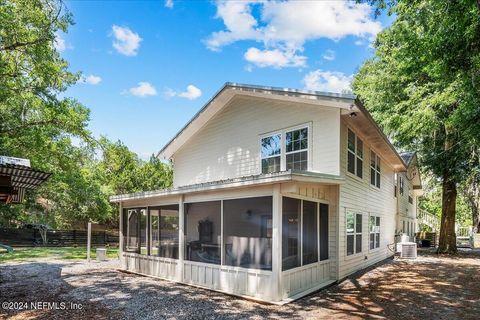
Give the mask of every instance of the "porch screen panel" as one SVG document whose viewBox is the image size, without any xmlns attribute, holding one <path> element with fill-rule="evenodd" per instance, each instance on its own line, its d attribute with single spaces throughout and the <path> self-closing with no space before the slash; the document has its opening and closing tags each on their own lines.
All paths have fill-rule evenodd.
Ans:
<svg viewBox="0 0 480 320">
<path fill-rule="evenodd" d="M 282 270 L 286 270 L 301 266 L 300 255 L 300 226 L 301 204 L 301 200 L 287 197 L 283 197 L 282 202 L 282 211 L 283 209 L 282 218 Z"/>
<path fill-rule="evenodd" d="M 139 227 L 140 233 L 140 253 L 146 255 L 147 253 L 147 210 L 145 209 L 139 209 L 139 219 L 140 229 Z"/>
<path fill-rule="evenodd" d="M 178 233 L 179 227 L 179 209 L 178 205 L 172 205 L 168 206 L 164 206 L 160 207 L 160 237 L 159 256 L 169 258 L 178 259 L 179 241 Z"/>
<path fill-rule="evenodd" d="M 303 201 L 303 244 L 302 242 L 303 248 L 302 252 L 303 256 L 303 265 L 313 263 L 318 261 L 318 250 L 317 213 L 317 202 Z"/>
<path fill-rule="evenodd" d="M 151 208 L 153 209 L 150 209 L 150 227 L 151 243 L 151 247 L 150 251 L 151 255 L 158 256 L 159 252 L 160 238 L 160 229 L 159 231 L 160 223 L 160 210 Z"/>
<path fill-rule="evenodd" d="M 328 219 L 328 205 L 326 204 L 321 203 L 320 206 L 320 260 L 327 260 L 329 256 L 328 247 L 329 249 L 328 236 L 329 238 Z"/>
<path fill-rule="evenodd" d="M 221 237 L 221 201 L 208 201 L 210 202 L 187 203 L 184 208 L 185 214 L 185 260 L 216 264 L 220 264 L 221 257 L 220 253 Z"/>
<path fill-rule="evenodd" d="M 268 270 L 272 270 L 272 197 L 262 197 L 228 200 L 224 200 L 223 205 L 224 247 L 224 263 L 225 265 L 256 269 Z"/>
<path fill-rule="evenodd" d="M 127 252 L 138 252 L 139 246 L 139 209 L 124 209 L 124 231 L 123 229 L 124 236 L 124 250 Z"/>
</svg>

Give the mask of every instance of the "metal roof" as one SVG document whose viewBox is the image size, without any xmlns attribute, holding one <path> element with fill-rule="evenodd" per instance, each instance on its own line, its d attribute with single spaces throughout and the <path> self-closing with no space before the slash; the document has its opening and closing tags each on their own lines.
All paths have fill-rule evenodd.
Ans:
<svg viewBox="0 0 480 320">
<path fill-rule="evenodd" d="M 401 152 L 400 155 L 404 162 L 409 166 L 415 155 L 415 152 Z"/>
<path fill-rule="evenodd" d="M 11 181 L 12 187 L 17 188 L 34 189 L 44 182 L 50 177 L 51 173 L 48 173 L 36 170 L 26 166 L 20 165 L 4 164 L 0 164 L 0 175 L 5 176 L 11 176 Z"/>
</svg>

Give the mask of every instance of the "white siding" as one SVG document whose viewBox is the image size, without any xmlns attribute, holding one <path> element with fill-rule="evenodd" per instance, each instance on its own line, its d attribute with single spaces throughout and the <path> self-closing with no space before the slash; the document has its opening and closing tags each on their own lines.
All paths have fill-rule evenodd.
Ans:
<svg viewBox="0 0 480 320">
<path fill-rule="evenodd" d="M 261 174 L 260 145 L 260 135 L 266 133 L 302 124 L 310 123 L 312 129 L 311 136 L 313 141 L 309 141 L 311 147 L 312 171 L 339 175 L 339 132 L 340 110 L 335 108 L 304 105 L 297 105 L 285 102 L 249 99 L 237 97 L 208 123 L 193 137 L 182 146 L 174 155 L 174 187 L 251 175 Z"/>
<path fill-rule="evenodd" d="M 338 278 L 340 279 L 356 271 L 381 260 L 393 254 L 387 247 L 394 242 L 394 235 L 396 220 L 396 200 L 394 196 L 394 173 L 393 168 L 382 159 L 381 164 L 381 188 L 379 189 L 370 184 L 370 146 L 367 140 L 363 136 L 358 136 L 364 141 L 363 172 L 363 180 L 347 172 L 347 127 L 343 120 L 341 125 L 340 154 L 340 159 L 341 173 L 346 179 L 346 183 L 340 186 L 338 239 L 339 247 L 339 259 Z M 362 253 L 346 256 L 346 228 L 345 221 L 347 209 L 363 215 Z M 370 214 L 381 217 L 381 223 L 380 248 L 373 250 L 369 250 L 369 240 L 368 218 Z M 381 154 L 377 153 L 381 158 Z"/>
</svg>

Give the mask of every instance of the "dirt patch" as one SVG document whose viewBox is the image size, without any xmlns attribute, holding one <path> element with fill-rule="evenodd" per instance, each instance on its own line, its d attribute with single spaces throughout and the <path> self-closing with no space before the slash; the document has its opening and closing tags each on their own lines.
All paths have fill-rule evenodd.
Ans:
<svg viewBox="0 0 480 320">
<path fill-rule="evenodd" d="M 325 318 L 354 319 L 374 318 L 385 319 L 477 319 L 480 312 L 480 251 L 465 251 L 455 256 L 439 256 L 428 251 L 422 253 L 417 260 L 386 260 L 368 269 L 353 275 L 341 283 L 284 306 L 265 305 L 205 290 L 151 278 L 116 271 L 116 262 L 102 263 L 70 263 L 62 261 L 40 261 L 0 265 L 0 302 L 19 302 L 44 301 L 82 304 L 83 310 L 7 310 L 0 308 L 0 318 L 19 319 L 128 319 L 132 318 L 155 319 L 317 319 Z"/>
</svg>

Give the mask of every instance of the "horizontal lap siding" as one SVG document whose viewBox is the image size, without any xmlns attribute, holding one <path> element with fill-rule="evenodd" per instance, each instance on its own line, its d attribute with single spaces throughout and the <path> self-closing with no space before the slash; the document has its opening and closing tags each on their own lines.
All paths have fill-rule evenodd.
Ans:
<svg viewBox="0 0 480 320">
<path fill-rule="evenodd" d="M 334 108 L 302 105 L 264 100 L 256 100 L 241 98 L 236 98 L 202 128 L 174 154 L 174 186 L 180 186 L 258 174 L 261 172 L 260 161 L 260 135 L 266 133 L 310 122 L 312 126 L 312 170 L 320 172 L 334 174 L 339 174 L 338 155 L 339 110 Z"/>
<path fill-rule="evenodd" d="M 396 221 L 396 200 L 394 196 L 394 171 L 382 158 L 381 165 L 381 188 L 379 189 L 370 185 L 370 147 L 368 142 L 360 136 L 364 143 L 363 170 L 363 179 L 356 178 L 347 173 L 347 148 L 346 144 L 347 134 L 347 126 L 342 122 L 341 128 L 340 159 L 340 164 L 342 175 L 346 176 L 346 183 L 340 186 L 339 217 L 339 265 L 338 276 L 340 279 L 354 272 L 374 263 L 384 259 L 393 254 L 387 247 L 394 242 L 394 236 Z M 354 256 L 346 256 L 346 230 L 345 219 L 347 210 L 352 210 L 363 214 L 362 253 Z M 368 220 L 369 214 L 380 216 L 381 220 L 380 249 L 369 251 L 369 231 Z"/>
</svg>

